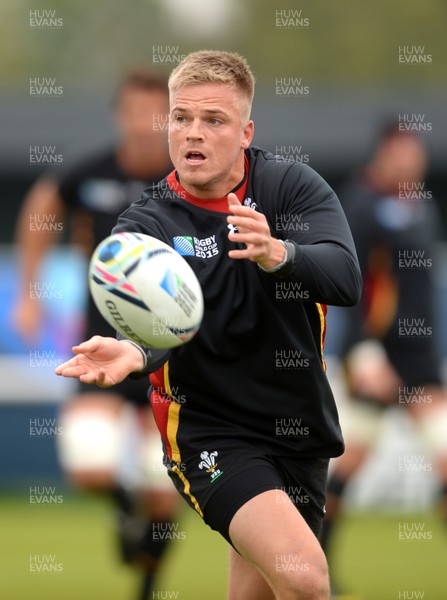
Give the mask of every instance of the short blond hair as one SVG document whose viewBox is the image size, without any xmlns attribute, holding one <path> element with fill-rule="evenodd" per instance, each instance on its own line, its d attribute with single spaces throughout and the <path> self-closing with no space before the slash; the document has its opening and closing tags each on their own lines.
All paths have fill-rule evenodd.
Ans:
<svg viewBox="0 0 447 600">
<path fill-rule="evenodd" d="M 171 73 L 168 84 L 170 94 L 182 87 L 190 85 L 196 85 L 208 83 L 218 83 L 236 88 L 246 98 L 244 115 L 248 121 L 250 116 L 255 84 L 255 78 L 246 59 L 240 55 L 232 52 L 211 50 L 201 50 L 187 55 L 183 60 Z"/>
</svg>

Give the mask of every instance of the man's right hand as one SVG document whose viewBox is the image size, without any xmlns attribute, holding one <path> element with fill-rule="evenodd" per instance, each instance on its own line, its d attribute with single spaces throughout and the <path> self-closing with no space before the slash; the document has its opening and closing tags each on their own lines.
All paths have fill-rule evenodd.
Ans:
<svg viewBox="0 0 447 600">
<path fill-rule="evenodd" d="M 144 359 L 142 353 L 133 344 L 110 337 L 95 336 L 71 349 L 76 356 L 56 368 L 55 373 L 65 377 L 77 378 L 82 382 L 88 384 L 95 384 L 101 387 L 109 387 L 117 384 L 124 380 L 130 373 L 142 370 L 144 366 Z"/>
</svg>

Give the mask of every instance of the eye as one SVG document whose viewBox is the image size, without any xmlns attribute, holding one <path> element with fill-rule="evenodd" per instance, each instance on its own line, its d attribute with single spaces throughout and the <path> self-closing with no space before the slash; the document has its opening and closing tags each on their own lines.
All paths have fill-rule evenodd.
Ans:
<svg viewBox="0 0 447 600">
<path fill-rule="evenodd" d="M 216 118 L 211 118 L 209 121 L 210 124 L 213 125 L 218 125 L 222 123 L 223 122 Z"/>
<path fill-rule="evenodd" d="M 178 123 L 185 123 L 187 121 L 186 117 L 180 115 L 176 115 L 175 117 L 174 115 L 174 121 Z"/>
</svg>

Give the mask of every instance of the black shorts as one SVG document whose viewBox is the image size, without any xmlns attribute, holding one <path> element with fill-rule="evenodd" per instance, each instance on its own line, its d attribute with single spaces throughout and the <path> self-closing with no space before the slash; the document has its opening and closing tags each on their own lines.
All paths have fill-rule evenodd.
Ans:
<svg viewBox="0 0 447 600">
<path fill-rule="evenodd" d="M 94 384 L 85 384 L 78 381 L 78 394 L 80 395 L 88 393 L 104 393 L 117 394 L 123 397 L 125 401 L 130 403 L 135 406 L 140 407 L 145 407 L 150 408 L 150 403 L 148 398 L 149 382 L 148 378 L 146 376 L 145 378 L 134 380 L 127 378 L 121 383 L 109 388 L 102 388 Z"/>
<path fill-rule="evenodd" d="M 265 491 L 276 489 L 278 502 L 284 502 L 286 493 L 299 511 L 314 534 L 318 536 L 325 510 L 326 484 L 329 458 L 311 458 L 292 456 L 273 456 L 239 440 L 223 440 L 209 439 L 202 452 L 189 457 L 182 453 L 181 464 L 164 457 L 169 474 L 177 489 L 190 506 L 195 509 L 209 526 L 220 533 L 232 545 L 229 533 L 230 522 L 235 514 L 248 500 Z"/>
</svg>

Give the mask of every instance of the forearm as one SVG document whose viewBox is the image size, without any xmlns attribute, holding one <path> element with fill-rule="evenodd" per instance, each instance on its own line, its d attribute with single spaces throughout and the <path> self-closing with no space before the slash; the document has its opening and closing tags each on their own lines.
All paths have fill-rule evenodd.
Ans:
<svg viewBox="0 0 447 600">
<path fill-rule="evenodd" d="M 300 245 L 295 242 L 288 240 L 286 246 L 288 255 L 287 260 L 282 268 L 273 273 L 274 276 L 291 281 L 300 282 L 302 290 L 306 291 L 310 300 L 317 302 L 339 306 L 353 306 L 360 300 L 362 281 L 360 271 L 356 260 L 347 250 L 335 243 L 324 243 L 309 245 Z"/>
<path fill-rule="evenodd" d="M 48 180 L 37 182 L 28 195 L 20 212 L 16 232 L 16 240 L 19 251 L 19 268 L 22 291 L 28 293 L 30 282 L 35 282 L 38 277 L 39 269 L 44 256 L 53 245 L 59 240 L 63 211 L 60 200 L 57 195 L 56 185 Z"/>
</svg>

